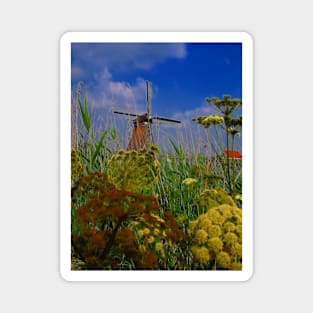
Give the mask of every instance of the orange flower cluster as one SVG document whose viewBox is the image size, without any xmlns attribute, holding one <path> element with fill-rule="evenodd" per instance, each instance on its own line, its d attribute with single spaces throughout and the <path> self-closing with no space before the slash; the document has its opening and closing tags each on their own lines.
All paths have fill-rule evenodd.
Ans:
<svg viewBox="0 0 313 313">
<path fill-rule="evenodd" d="M 106 174 L 94 173 L 78 180 L 72 190 L 72 224 L 76 222 L 76 227 L 72 227 L 72 246 L 75 256 L 83 262 L 82 269 L 158 269 L 166 264 L 166 253 L 163 246 L 166 242 L 176 243 L 183 239 L 183 235 L 170 212 L 162 219 L 157 215 L 161 209 L 155 197 L 138 194 L 124 190 L 117 190 L 108 180 Z M 152 235 L 142 242 L 138 240 L 138 232 L 141 228 Z M 158 234 L 164 234 L 163 242 Z M 159 238 L 157 244 L 151 238 Z M 135 230 L 131 225 L 137 225 Z"/>
</svg>

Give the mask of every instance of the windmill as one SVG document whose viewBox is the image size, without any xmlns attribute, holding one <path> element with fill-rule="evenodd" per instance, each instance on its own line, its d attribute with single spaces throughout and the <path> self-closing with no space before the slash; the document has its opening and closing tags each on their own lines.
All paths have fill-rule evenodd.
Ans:
<svg viewBox="0 0 313 313">
<path fill-rule="evenodd" d="M 155 116 L 151 116 L 150 86 L 149 81 L 146 81 L 146 113 L 142 114 L 137 114 L 118 111 L 113 111 L 113 113 L 136 117 L 133 121 L 133 128 L 132 135 L 127 147 L 127 150 L 140 150 L 138 149 L 146 148 L 148 143 L 153 143 L 153 136 L 151 124 L 156 120 L 161 121 L 176 123 L 180 124 L 182 121 L 161 117 Z"/>
</svg>

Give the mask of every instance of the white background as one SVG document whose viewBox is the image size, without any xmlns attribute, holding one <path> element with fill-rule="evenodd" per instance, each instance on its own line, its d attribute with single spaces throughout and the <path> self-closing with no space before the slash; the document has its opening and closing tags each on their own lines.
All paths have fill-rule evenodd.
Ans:
<svg viewBox="0 0 313 313">
<path fill-rule="evenodd" d="M 0 5 L 1 18 L 0 90 L 0 137 L 1 141 L 0 160 L 0 250 L 1 312 L 194 312 L 285 312 L 312 312 L 312 224 L 313 213 L 312 126 L 313 103 L 311 95 L 313 62 L 312 11 L 309 1 L 188 1 L 187 6 L 180 1 L 74 1 L 54 1 L 49 2 L 29 0 L 4 2 Z M 62 280 L 58 272 L 59 253 L 58 166 L 59 39 L 64 31 L 248 31 L 253 35 L 255 42 L 255 275 L 246 283 L 139 283 L 69 283 Z"/>
</svg>

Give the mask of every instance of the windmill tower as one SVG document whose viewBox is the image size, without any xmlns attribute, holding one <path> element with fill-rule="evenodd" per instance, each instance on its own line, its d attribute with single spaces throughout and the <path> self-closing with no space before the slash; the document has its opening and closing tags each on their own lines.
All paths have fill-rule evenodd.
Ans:
<svg viewBox="0 0 313 313">
<path fill-rule="evenodd" d="M 151 116 L 151 107 L 150 90 L 150 86 L 149 81 L 146 81 L 146 113 L 141 115 L 137 114 L 118 111 L 113 111 L 113 113 L 118 114 L 126 115 L 136 117 L 133 121 L 133 129 L 131 137 L 126 150 L 138 150 L 144 148 L 146 148 L 149 143 L 153 143 L 153 136 L 151 124 L 156 120 L 169 122 L 176 123 L 181 123 L 181 121 L 155 116 Z"/>
</svg>

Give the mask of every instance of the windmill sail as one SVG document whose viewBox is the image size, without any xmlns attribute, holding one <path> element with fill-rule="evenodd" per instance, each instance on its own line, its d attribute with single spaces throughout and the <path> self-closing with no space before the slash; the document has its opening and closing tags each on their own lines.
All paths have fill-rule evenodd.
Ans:
<svg viewBox="0 0 313 313">
<path fill-rule="evenodd" d="M 138 117 L 140 115 L 137 114 L 129 113 L 118 111 L 112 111 L 113 113 L 118 114 L 125 115 L 134 116 Z"/>
<path fill-rule="evenodd" d="M 177 123 L 181 123 L 181 121 L 173 119 L 166 118 L 160 117 L 152 117 L 151 119 L 159 120 L 164 121 L 172 122 Z"/>
</svg>

